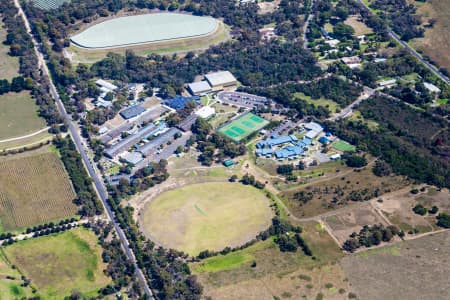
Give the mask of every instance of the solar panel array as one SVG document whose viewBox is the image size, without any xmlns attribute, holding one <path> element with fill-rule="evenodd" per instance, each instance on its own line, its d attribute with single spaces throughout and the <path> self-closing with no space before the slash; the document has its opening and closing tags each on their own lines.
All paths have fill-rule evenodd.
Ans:
<svg viewBox="0 0 450 300">
<path fill-rule="evenodd" d="M 197 96 L 189 97 L 184 97 L 180 95 L 176 95 L 176 96 L 170 99 L 164 101 L 164 104 L 176 110 L 179 110 L 184 108 L 188 102 L 193 101 L 197 102 L 201 99 Z"/>
<path fill-rule="evenodd" d="M 43 10 L 48 10 L 55 9 L 61 6 L 65 3 L 71 1 L 69 0 L 32 0 L 33 5 Z"/>
</svg>

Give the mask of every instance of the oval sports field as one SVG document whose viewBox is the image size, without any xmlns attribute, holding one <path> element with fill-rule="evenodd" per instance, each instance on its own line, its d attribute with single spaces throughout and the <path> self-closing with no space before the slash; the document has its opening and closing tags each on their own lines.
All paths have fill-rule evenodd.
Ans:
<svg viewBox="0 0 450 300">
<path fill-rule="evenodd" d="M 71 37 L 71 42 L 79 47 L 93 49 L 113 48 L 125 46 L 143 44 L 157 42 L 206 36 L 215 32 L 218 26 L 217 20 L 211 17 L 201 17 L 184 14 L 168 13 L 155 13 L 142 15 L 122 17 L 106 21 L 95 25 Z"/>
<path fill-rule="evenodd" d="M 250 186 L 246 186 L 239 183 L 215 182 L 190 185 L 163 193 L 146 205 L 145 209 L 141 214 L 139 222 L 144 233 L 154 241 L 166 247 L 181 250 L 191 255 L 196 255 L 201 251 L 206 249 L 219 251 L 228 246 L 233 247 L 239 246 L 252 239 L 260 232 L 270 226 L 272 215 L 269 200 L 262 191 Z"/>
</svg>

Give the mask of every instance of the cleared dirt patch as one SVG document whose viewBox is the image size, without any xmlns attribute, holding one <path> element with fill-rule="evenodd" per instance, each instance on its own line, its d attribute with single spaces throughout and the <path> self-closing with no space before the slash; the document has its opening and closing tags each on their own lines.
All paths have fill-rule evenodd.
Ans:
<svg viewBox="0 0 450 300">
<path fill-rule="evenodd" d="M 70 181 L 62 163 L 55 153 L 48 152 L 46 153 L 40 153 L 33 156 L 25 156 L 17 159 L 13 159 L 0 160 L 0 204 L 0 217 L 2 229 L 6 231 L 10 231 L 54 220 L 70 217 L 74 215 L 77 211 L 77 206 L 72 202 L 76 196 Z"/>
<path fill-rule="evenodd" d="M 348 239 L 350 234 L 354 232 L 359 232 L 364 225 L 369 225 L 382 224 L 386 226 L 390 224 L 384 219 L 371 207 L 369 203 L 363 203 L 365 204 L 356 208 L 356 206 L 352 211 L 339 212 L 331 216 L 327 216 L 324 220 L 328 226 L 332 230 L 332 234 L 337 238 L 341 245 Z"/>
<path fill-rule="evenodd" d="M 372 33 L 373 31 L 362 22 L 358 20 L 358 16 L 350 16 L 343 22 L 347 25 L 351 26 L 355 31 L 354 35 L 356 36 L 360 35 L 364 35 Z"/>
<path fill-rule="evenodd" d="M 436 229 L 435 220 L 436 215 L 429 214 L 422 216 L 414 213 L 412 209 L 415 205 L 420 204 L 429 209 L 434 205 L 438 207 L 440 212 L 450 212 L 450 202 L 449 204 L 450 194 L 446 188 L 438 192 L 434 187 L 428 187 L 426 191 L 418 194 L 413 194 L 409 191 L 413 188 L 409 187 L 392 193 L 386 194 L 376 200 L 375 199 L 371 201 L 373 206 L 377 208 L 395 225 L 396 225 L 407 233 L 415 229 L 420 233 L 428 232 Z"/>
<path fill-rule="evenodd" d="M 298 217 L 309 217 L 318 215 L 338 208 L 357 203 L 361 201 L 366 201 L 386 193 L 400 189 L 406 186 L 409 182 L 404 178 L 399 176 L 379 177 L 373 175 L 370 164 L 361 170 L 350 170 L 334 173 L 332 178 L 328 179 L 327 178 L 319 179 L 313 183 L 290 189 L 282 193 L 283 199 L 293 214 Z"/>
<path fill-rule="evenodd" d="M 269 226 L 272 214 L 269 204 L 269 200 L 260 190 L 237 183 L 233 184 L 225 182 L 215 183 L 206 183 L 190 185 L 163 193 L 147 205 L 141 215 L 140 222 L 142 229 L 150 238 L 166 247 L 181 250 L 192 255 L 196 255 L 203 250 L 221 250 L 228 246 L 234 247 L 240 245 L 253 238 L 261 231 Z"/>
<path fill-rule="evenodd" d="M 358 298 L 367 300 L 376 299 L 449 299 L 449 287 L 448 274 L 450 267 L 450 231 L 442 233 L 436 234 L 386 247 L 376 249 L 345 257 L 341 264 Z"/>
</svg>

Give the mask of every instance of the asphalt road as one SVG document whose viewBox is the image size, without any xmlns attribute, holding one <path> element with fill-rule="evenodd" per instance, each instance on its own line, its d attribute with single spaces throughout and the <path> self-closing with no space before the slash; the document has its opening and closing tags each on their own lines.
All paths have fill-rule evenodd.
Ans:
<svg viewBox="0 0 450 300">
<path fill-rule="evenodd" d="M 421 54 L 420 54 L 414 49 L 406 42 L 400 39 L 400 38 L 393 30 L 388 27 L 389 34 L 391 38 L 392 38 L 397 42 L 415 57 L 426 67 L 433 73 L 437 76 L 442 80 L 448 84 L 450 83 L 450 79 L 439 71 L 436 67 L 424 59 Z M 370 9 L 362 0 L 358 0 L 359 3 L 364 7 L 371 13 L 372 13 Z"/>
<path fill-rule="evenodd" d="M 107 201 L 108 197 L 108 194 L 104 185 L 93 164 L 87 155 L 81 139 L 80 133 L 78 132 L 66 110 L 61 100 L 51 77 L 43 55 L 39 50 L 39 46 L 31 32 L 28 20 L 20 5 L 19 0 L 13 0 L 25 24 L 27 30 L 33 42 L 35 51 L 37 55 L 41 69 L 46 76 L 48 76 L 50 84 L 50 93 L 54 100 L 61 115 L 62 115 L 69 127 L 69 131 L 75 144 L 77 149 L 81 156 L 84 164 L 89 174 L 93 180 L 95 188 L 104 206 L 108 218 L 113 224 L 127 257 L 132 261 L 135 267 L 137 276 L 146 294 L 153 300 L 153 295 L 143 274 L 141 269 L 138 267 L 135 256 L 129 245 L 128 241 L 123 231 L 120 227 L 115 218 L 113 211 Z"/>
</svg>

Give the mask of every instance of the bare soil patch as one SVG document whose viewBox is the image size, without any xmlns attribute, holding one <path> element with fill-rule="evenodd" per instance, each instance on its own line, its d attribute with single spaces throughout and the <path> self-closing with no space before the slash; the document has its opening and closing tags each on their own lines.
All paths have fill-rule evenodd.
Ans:
<svg viewBox="0 0 450 300">
<path fill-rule="evenodd" d="M 341 262 L 342 266 L 351 285 L 359 299 L 373 300 L 371 299 L 448 299 L 449 295 L 448 290 L 449 286 L 448 273 L 450 266 L 450 230 L 442 233 L 430 235 L 425 237 L 388 246 L 345 257 Z"/>
<path fill-rule="evenodd" d="M 370 164 L 362 169 L 336 173 L 334 178 L 328 179 L 321 179 L 310 184 L 287 190 L 281 194 L 287 206 L 296 217 L 309 217 L 314 216 L 343 207 L 380 196 L 385 193 L 391 192 L 402 188 L 408 185 L 408 180 L 403 177 L 398 176 L 378 177 L 373 175 Z M 311 199 L 305 202 L 299 198 L 299 192 L 303 192 L 306 197 Z"/>
<path fill-rule="evenodd" d="M 324 220 L 331 230 L 333 235 L 337 238 L 341 245 L 346 241 L 353 232 L 359 232 L 363 226 L 367 225 L 382 224 L 386 226 L 390 224 L 373 209 L 369 203 L 364 203 L 364 205 L 357 207 L 351 211 L 337 212 L 335 215 L 327 216 Z"/>
</svg>

